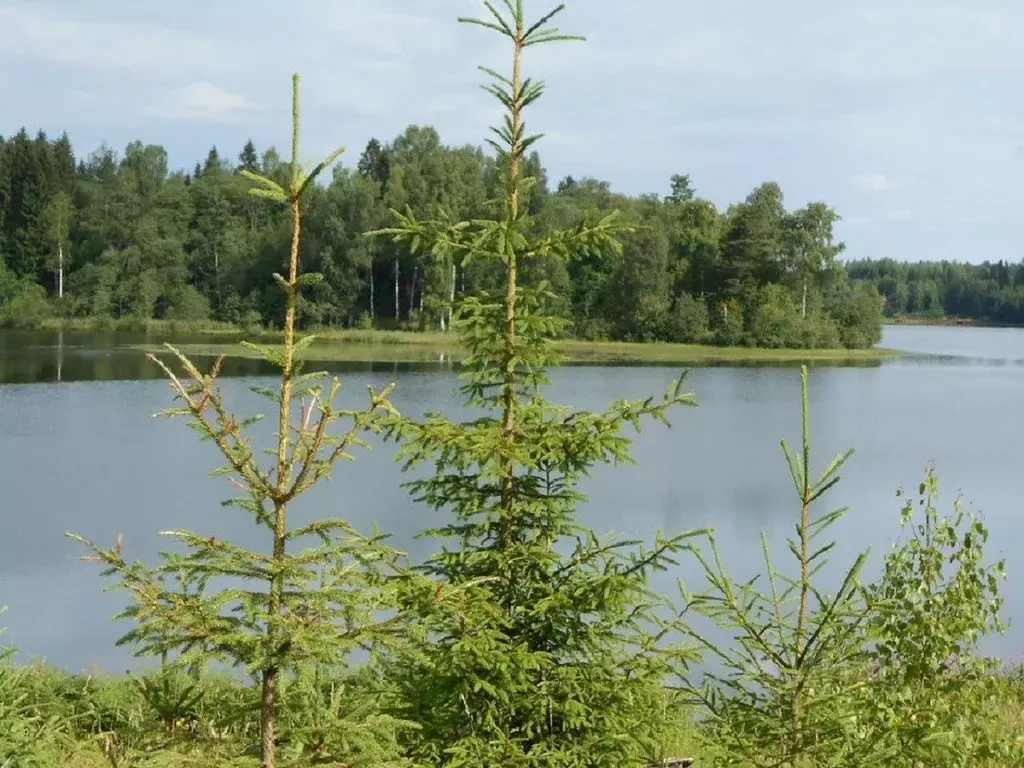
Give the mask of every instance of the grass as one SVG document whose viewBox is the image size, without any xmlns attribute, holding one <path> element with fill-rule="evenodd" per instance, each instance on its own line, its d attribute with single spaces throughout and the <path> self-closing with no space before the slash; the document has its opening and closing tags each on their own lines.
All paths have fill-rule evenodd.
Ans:
<svg viewBox="0 0 1024 768">
<path fill-rule="evenodd" d="M 140 678 L 99 674 L 74 675 L 39 664 L 19 668 L 0 661 L 0 682 L 12 682 L 21 702 L 21 723 L 0 716 L 5 731 L 0 732 L 0 767 L 11 757 L 11 735 L 24 725 L 38 734 L 27 751 L 22 747 L 10 766 L 104 768 L 186 768 L 259 765 L 255 746 L 258 735 L 258 716 L 254 706 L 258 691 L 225 674 L 207 673 L 200 684 L 201 696 L 185 706 L 174 692 L 192 687 L 190 679 L 176 676 L 172 685 L 160 685 L 161 674 L 155 671 Z M 1024 741 L 1024 679 L 1018 670 L 1003 675 L 990 698 L 990 708 L 969 727 L 991 733 L 1009 741 Z M 687 708 L 669 703 L 672 724 L 661 745 L 667 755 L 697 757 L 696 768 L 708 768 L 729 764 Z M 303 747 L 304 759 L 296 754 L 282 766 L 379 764 L 367 755 L 353 761 L 340 742 L 319 755 L 306 736 L 287 730 L 282 734 L 287 747 Z M 318 720 L 329 728 L 333 716 L 314 707 L 307 712 L 303 706 L 296 722 Z M 371 693 L 357 674 L 348 678 L 348 692 L 367 703 L 362 694 Z M 982 759 L 974 763 L 978 768 L 1006 768 L 1003 762 Z M 946 768 L 954 763 L 940 762 L 929 768 Z"/>
<path fill-rule="evenodd" d="M 827 362 L 848 363 L 879 361 L 908 354 L 894 349 L 874 348 L 865 350 L 829 349 L 771 349 L 666 343 L 662 342 L 637 343 L 602 341 L 563 340 L 556 347 L 574 363 L 605 363 L 609 364 L 650 363 L 678 364 Z M 317 338 L 305 355 L 307 359 L 325 362 L 429 362 L 441 359 L 462 359 L 464 351 L 454 335 L 433 332 L 344 330 L 316 333 Z M 238 338 L 227 344 L 211 343 L 184 343 L 179 346 L 185 354 L 199 356 L 257 357 L 254 352 L 240 344 L 241 334 L 237 332 Z M 276 344 L 281 338 L 277 332 L 265 331 L 248 335 L 248 339 L 257 343 Z M 139 346 L 146 351 L 159 351 L 159 344 L 147 344 Z"/>
<path fill-rule="evenodd" d="M 63 331 L 89 333 L 122 332 L 145 333 L 159 335 L 186 335 L 190 334 L 238 336 L 242 331 L 234 324 L 215 321 L 188 321 L 149 319 L 126 317 L 117 319 L 107 318 L 79 317 L 81 318 L 45 318 L 32 328 L 41 331 Z"/>
</svg>

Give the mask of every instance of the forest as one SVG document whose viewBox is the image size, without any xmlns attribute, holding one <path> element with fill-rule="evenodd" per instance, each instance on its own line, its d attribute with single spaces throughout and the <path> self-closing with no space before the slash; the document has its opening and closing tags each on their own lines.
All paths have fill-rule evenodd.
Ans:
<svg viewBox="0 0 1024 768">
<path fill-rule="evenodd" d="M 883 297 L 885 315 L 890 316 L 910 316 L 928 319 L 951 317 L 966 318 L 1001 325 L 1024 325 L 1024 263 L 1010 265 L 1001 260 L 995 263 L 987 262 L 978 265 L 948 262 L 923 262 L 913 263 L 889 259 L 852 261 L 845 266 L 852 279 L 873 284 Z"/>
<path fill-rule="evenodd" d="M 66 133 L 56 140 L 23 129 L 0 143 L 0 326 L 31 327 L 68 318 L 220 321 L 241 327 L 280 326 L 281 296 L 268 277 L 286 261 L 288 217 L 262 200 L 245 197 L 243 170 L 283 180 L 288 167 L 272 146 L 261 153 L 250 140 L 232 162 L 215 148 L 190 171 L 171 171 L 165 148 L 133 141 L 120 155 L 105 145 L 79 160 Z M 853 282 L 839 258 L 845 248 L 832 231 L 840 216 L 822 201 L 787 211 L 780 186 L 767 181 L 724 212 L 697 194 L 689 175 L 672 175 L 668 196 L 615 194 L 607 181 L 567 177 L 550 186 L 536 151 L 523 161 L 539 182 L 529 192 L 528 213 L 535 232 L 555 229 L 587 212 L 617 212 L 633 229 L 624 234 L 622 253 L 583 256 L 567 263 L 549 258 L 530 267 L 560 297 L 550 310 L 567 321 L 563 334 L 583 340 L 658 341 L 792 349 L 868 348 L 880 340 L 882 319 L 879 297 L 869 281 Z M 500 191 L 495 158 L 475 146 L 446 147 L 435 128 L 412 125 L 390 142 L 371 139 L 352 167 L 337 166 L 332 179 L 317 186 L 310 200 L 301 263 L 325 276 L 321 283 L 302 291 L 297 318 L 300 328 L 446 329 L 459 300 L 496 285 L 494 266 L 425 258 L 403 246 L 370 240 L 362 234 L 387 222 L 391 208 L 425 217 L 440 209 L 454 221 L 479 217 Z"/>
</svg>

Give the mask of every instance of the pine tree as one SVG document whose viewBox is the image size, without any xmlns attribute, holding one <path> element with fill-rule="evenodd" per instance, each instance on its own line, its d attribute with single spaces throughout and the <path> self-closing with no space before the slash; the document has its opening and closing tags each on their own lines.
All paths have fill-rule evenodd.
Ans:
<svg viewBox="0 0 1024 768">
<path fill-rule="evenodd" d="M 299 79 L 294 76 L 292 156 L 287 187 L 247 170 L 244 175 L 256 184 L 252 194 L 287 206 L 291 216 L 291 244 L 287 278 L 273 274 L 286 295 L 283 349 L 247 345 L 282 371 L 279 389 L 252 388 L 278 406 L 278 430 L 272 467 L 263 467 L 245 429 L 261 417 L 240 419 L 229 412 L 217 380 L 223 357 L 206 373 L 173 347 L 167 347 L 185 370 L 181 376 L 155 356 L 182 405 L 164 413 L 187 417 L 203 438 L 214 442 L 228 462 L 213 475 L 227 475 L 244 496 L 227 503 L 246 511 L 268 535 L 268 551 L 251 551 L 230 542 L 184 530 L 163 532 L 184 544 L 185 552 L 163 553 L 157 567 L 125 560 L 120 537 L 115 547 L 103 548 L 75 535 L 130 595 L 131 604 L 120 616 L 137 622 L 121 641 L 132 643 L 139 655 L 176 655 L 176 663 L 198 667 L 214 659 L 243 667 L 261 681 L 261 754 L 264 768 L 276 766 L 279 737 L 279 707 L 287 673 L 336 663 L 357 646 L 388 638 L 398 625 L 395 616 L 380 613 L 391 605 L 388 573 L 399 567 L 399 556 L 377 536 L 363 536 L 342 519 L 322 519 L 300 527 L 288 527 L 288 509 L 294 500 L 328 475 L 333 465 L 363 443 L 361 435 L 381 429 L 393 415 L 388 389 L 370 392 L 366 408 L 346 411 L 333 404 L 341 384 L 319 373 L 301 373 L 300 353 L 314 340 L 309 336 L 296 339 L 295 314 L 301 288 L 316 283 L 321 275 L 298 273 L 303 197 L 318 175 L 338 157 L 340 149 L 307 173 L 299 161 Z M 209 581 L 222 577 L 240 579 L 241 585 L 214 589 Z M 344 432 L 334 436 L 331 428 L 350 421 Z"/>
<path fill-rule="evenodd" d="M 259 171 L 259 156 L 251 139 L 245 143 L 238 157 L 238 169 L 255 173 Z"/>
<path fill-rule="evenodd" d="M 203 175 L 213 172 L 218 172 L 222 169 L 220 155 L 215 145 L 209 151 L 206 159 L 203 165 Z"/>
<path fill-rule="evenodd" d="M 542 95 L 543 85 L 523 75 L 523 52 L 535 45 L 573 39 L 549 25 L 563 6 L 528 24 L 522 0 L 502 0 L 504 9 L 485 1 L 490 18 L 460 20 L 497 32 L 513 45 L 511 76 L 484 69 L 493 81 L 486 89 L 505 107 L 505 121 L 489 144 L 497 151 L 504 195 L 492 220 L 456 221 L 446 215 L 427 221 L 393 210 L 397 226 L 373 234 L 389 235 L 419 255 L 496 262 L 504 267 L 504 292 L 465 298 L 456 324 L 469 351 L 463 389 L 469 405 L 488 414 L 467 423 L 453 423 L 436 413 L 423 421 L 399 420 L 391 431 L 409 468 L 427 460 L 435 465 L 435 476 L 408 483 L 419 501 L 452 511 L 454 522 L 430 534 L 459 544 L 430 559 L 423 570 L 446 584 L 466 589 L 474 597 L 457 613 L 443 608 L 423 613 L 424 644 L 391 660 L 397 712 L 421 725 L 408 746 L 412 757 L 428 764 L 455 766 L 615 766 L 635 764 L 657 752 L 667 663 L 688 659 L 687 649 L 665 642 L 681 618 L 646 588 L 647 573 L 667 566 L 695 531 L 657 540 L 652 548 L 637 547 L 636 542 L 606 541 L 576 522 L 576 507 L 584 498 L 576 486 L 595 464 L 627 461 L 630 440 L 621 432 L 648 417 L 663 421 L 670 406 L 696 403 L 673 381 L 662 400 L 618 401 L 602 413 L 575 411 L 550 403 L 541 395 L 547 368 L 561 361 L 551 344 L 563 321 L 546 314 L 552 298 L 545 284 L 523 285 L 519 268 L 543 258 L 568 259 L 622 250 L 617 236 L 630 230 L 612 214 L 538 236 L 523 201 L 537 180 L 524 175 L 524 155 L 541 137 L 525 133 L 524 110 Z"/>
</svg>

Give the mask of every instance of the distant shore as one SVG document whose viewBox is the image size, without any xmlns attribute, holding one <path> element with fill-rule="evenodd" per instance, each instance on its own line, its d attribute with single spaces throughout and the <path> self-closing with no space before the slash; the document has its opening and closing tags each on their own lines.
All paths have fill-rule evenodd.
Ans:
<svg viewBox="0 0 1024 768">
<path fill-rule="evenodd" d="M 645 343 L 564 339 L 554 345 L 572 363 L 624 364 L 647 363 L 676 364 L 832 362 L 837 363 L 865 363 L 909 355 L 899 350 L 879 347 L 868 349 L 780 349 L 652 342 Z M 172 342 L 187 355 L 254 358 L 259 355 L 241 344 L 242 340 L 270 345 L 281 343 L 280 331 L 253 328 L 245 329 L 225 323 L 188 323 L 168 321 L 101 321 L 82 319 L 62 323 L 50 322 L 42 324 L 41 330 L 75 333 L 113 333 L 131 335 L 142 334 L 148 338 L 126 340 L 125 345 L 148 352 L 161 352 L 165 341 Z M 324 362 L 436 362 L 440 360 L 461 360 L 466 354 L 456 334 L 433 331 L 369 330 L 346 329 L 308 332 L 317 338 L 304 355 L 306 359 Z"/>
<path fill-rule="evenodd" d="M 888 325 L 940 326 L 947 327 L 974 327 L 997 328 L 1019 328 L 1020 326 L 967 317 L 953 316 L 944 315 L 940 316 L 897 315 L 892 317 L 883 318 L 883 324 Z"/>
<path fill-rule="evenodd" d="M 555 343 L 556 348 L 573 363 L 614 363 L 712 364 L 718 362 L 782 363 L 811 361 L 836 362 L 876 361 L 906 355 L 899 350 L 880 348 L 862 350 L 832 349 L 772 349 L 665 343 L 637 343 L 602 341 L 563 340 Z M 349 330 L 314 333 L 317 338 L 304 354 L 305 359 L 327 362 L 424 362 L 446 359 L 459 360 L 466 354 L 455 335 L 435 332 L 380 331 Z M 236 342 L 183 343 L 180 350 L 188 355 L 209 356 L 223 354 L 229 357 L 254 358 L 256 353 Z M 270 332 L 248 336 L 249 340 L 272 344 L 279 342 L 279 334 Z M 141 345 L 147 351 L 160 351 L 160 344 Z"/>
</svg>

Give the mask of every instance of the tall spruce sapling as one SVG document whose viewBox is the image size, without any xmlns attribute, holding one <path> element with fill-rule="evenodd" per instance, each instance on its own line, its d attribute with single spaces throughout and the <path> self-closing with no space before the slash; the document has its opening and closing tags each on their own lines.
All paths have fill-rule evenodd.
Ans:
<svg viewBox="0 0 1024 768">
<path fill-rule="evenodd" d="M 321 519 L 300 527 L 288 527 L 290 503 L 328 475 L 334 465 L 364 443 L 362 435 L 383 429 L 395 413 L 389 400 L 390 386 L 378 392 L 371 387 L 367 406 L 349 411 L 334 404 L 341 384 L 323 373 L 302 373 L 301 353 L 314 337 L 297 338 L 295 319 L 300 290 L 321 280 L 318 273 L 299 274 L 302 201 L 319 174 L 341 154 L 339 149 L 310 170 L 300 165 L 299 77 L 293 79 L 293 128 L 289 183 L 285 186 L 246 169 L 242 173 L 256 184 L 250 193 L 288 207 L 292 226 L 287 278 L 273 274 L 286 295 L 283 349 L 246 344 L 282 371 L 278 389 L 252 387 L 277 406 L 278 423 L 271 467 L 263 466 L 246 429 L 262 416 L 240 419 L 228 411 L 218 380 L 223 356 L 205 373 L 170 344 L 168 348 L 185 372 L 180 376 L 156 356 L 150 356 L 165 372 L 181 406 L 167 410 L 163 415 L 186 416 L 204 440 L 214 441 L 228 463 L 210 474 L 226 475 L 243 496 L 224 503 L 247 511 L 268 536 L 267 551 L 251 551 L 225 540 L 185 530 L 163 531 L 183 544 L 184 551 L 162 553 L 159 566 L 124 560 L 120 536 L 115 547 L 104 548 L 71 533 L 92 551 L 92 556 L 131 598 L 130 606 L 118 616 L 137 623 L 119 642 L 133 644 L 138 655 L 176 654 L 175 661 L 192 666 L 218 660 L 241 666 L 261 681 L 260 750 L 264 767 L 273 768 L 277 760 L 283 677 L 293 670 L 337 663 L 356 647 L 388 636 L 397 625 L 394 613 L 380 614 L 393 605 L 389 574 L 400 565 L 400 557 L 377 536 L 364 536 L 342 519 Z M 228 576 L 238 586 L 219 587 L 210 582 Z M 333 433 L 340 423 L 348 424 L 341 434 Z"/>
<path fill-rule="evenodd" d="M 695 531 L 657 540 L 649 550 L 633 542 L 604 540 L 576 522 L 576 506 L 585 499 L 576 486 L 595 464 L 627 462 L 630 440 L 621 432 L 648 417 L 667 423 L 666 412 L 677 404 L 696 405 L 674 381 L 661 400 L 618 401 L 602 413 L 575 411 L 549 402 L 541 395 L 547 368 L 561 361 L 550 343 L 563 321 L 546 313 L 552 297 L 546 284 L 522 285 L 519 267 L 544 258 L 571 259 L 622 248 L 617 236 L 629 229 L 613 215 L 580 221 L 575 228 L 537 233 L 524 201 L 537 180 L 524 174 L 523 154 L 542 137 L 525 133 L 524 111 L 542 95 L 543 84 L 523 75 L 523 53 L 534 45 L 575 39 L 550 26 L 562 4 L 533 23 L 526 20 L 522 0 L 485 2 L 487 18 L 458 20 L 496 32 L 512 45 L 511 74 L 481 68 L 493 81 L 484 88 L 504 107 L 505 120 L 488 141 L 497 153 L 504 189 L 493 218 L 459 222 L 445 215 L 429 221 L 392 210 L 397 226 L 376 232 L 438 259 L 485 260 L 504 269 L 503 292 L 468 297 L 460 305 L 456 326 L 468 351 L 462 389 L 469 405 L 486 413 L 470 422 L 453 423 L 440 414 L 428 414 L 423 421 L 396 420 L 390 434 L 399 441 L 406 468 L 432 461 L 435 475 L 407 483 L 420 502 L 451 511 L 455 521 L 428 534 L 459 545 L 431 557 L 423 569 L 445 587 L 475 585 L 459 612 L 439 608 L 421 612 L 425 642 L 414 651 L 399 654 L 390 665 L 399 715 L 419 723 L 408 744 L 411 757 L 427 764 L 454 766 L 622 766 L 657 756 L 668 665 L 689 659 L 688 650 L 669 641 L 681 615 L 646 587 L 650 571 L 667 568 Z"/>
</svg>

